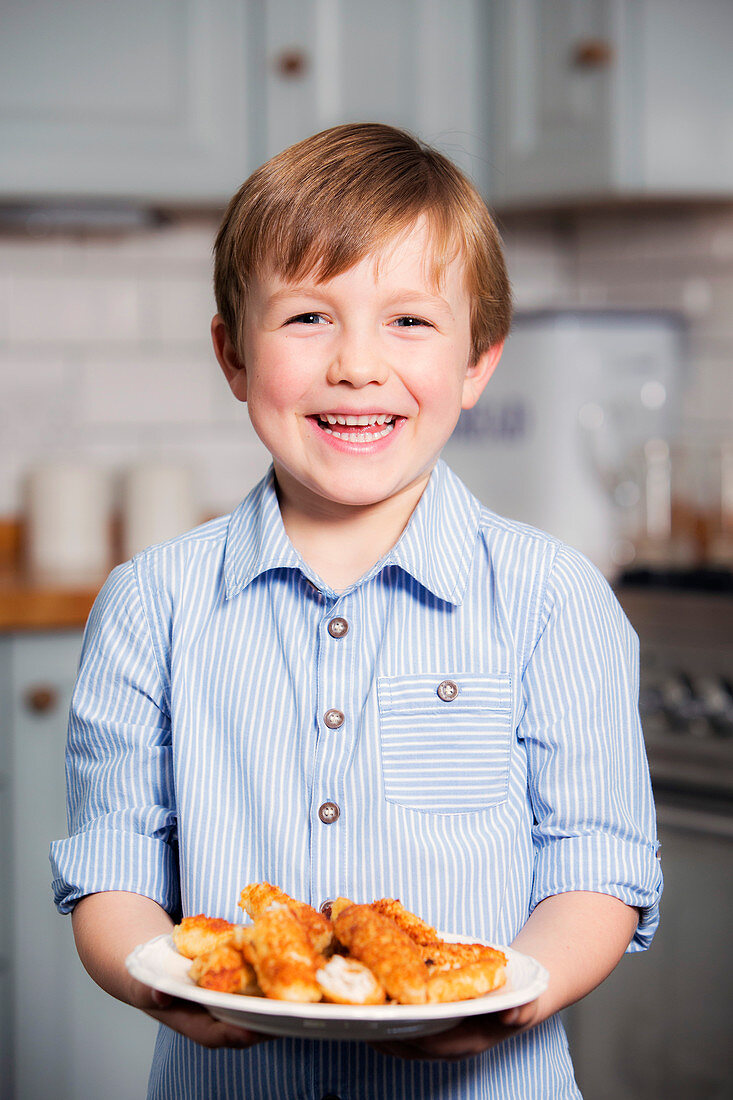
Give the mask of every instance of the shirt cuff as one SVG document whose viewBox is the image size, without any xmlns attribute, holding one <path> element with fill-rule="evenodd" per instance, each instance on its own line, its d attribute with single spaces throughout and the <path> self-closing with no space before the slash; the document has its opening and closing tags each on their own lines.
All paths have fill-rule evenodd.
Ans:
<svg viewBox="0 0 733 1100">
<path fill-rule="evenodd" d="M 53 876 L 52 886 L 55 905 L 60 913 L 70 913 L 81 898 L 92 893 L 111 891 L 127 891 L 151 898 L 169 913 L 176 913 L 179 907 L 179 894 L 175 853 L 166 841 L 141 834 L 110 830 L 93 829 L 53 843 L 50 854 Z"/>
<path fill-rule="evenodd" d="M 625 841 L 607 834 L 590 835 L 549 840 L 537 851 L 530 912 L 546 897 L 571 891 L 587 891 L 611 895 L 640 911 L 639 923 L 628 950 L 632 952 L 644 950 L 649 947 L 659 922 L 659 904 L 663 883 L 661 866 L 657 855 L 659 844 Z"/>
</svg>

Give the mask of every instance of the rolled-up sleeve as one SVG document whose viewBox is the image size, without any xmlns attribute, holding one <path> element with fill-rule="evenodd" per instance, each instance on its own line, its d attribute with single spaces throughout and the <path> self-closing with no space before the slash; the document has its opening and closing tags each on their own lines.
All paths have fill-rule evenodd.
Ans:
<svg viewBox="0 0 733 1100">
<path fill-rule="evenodd" d="M 179 899 L 176 847 L 176 819 L 172 771 L 167 672 L 160 655 L 156 655 L 137 584 L 134 562 L 114 570 L 97 598 L 86 628 L 78 677 L 71 701 L 66 758 L 69 837 L 51 844 L 54 901 L 60 912 L 69 912 L 84 894 L 121 889 L 153 898 L 171 913 L 178 909 Z"/>
<path fill-rule="evenodd" d="M 652 791 L 638 712 L 638 641 L 605 579 L 583 557 L 564 547 L 559 549 L 542 600 L 541 629 L 522 676 L 525 707 L 518 731 L 528 755 L 530 796 L 534 814 L 535 869 L 531 908 L 550 895 L 571 891 L 592 891 L 611 895 L 640 910 L 639 924 L 629 951 L 647 948 L 657 927 L 662 886 Z"/>
</svg>

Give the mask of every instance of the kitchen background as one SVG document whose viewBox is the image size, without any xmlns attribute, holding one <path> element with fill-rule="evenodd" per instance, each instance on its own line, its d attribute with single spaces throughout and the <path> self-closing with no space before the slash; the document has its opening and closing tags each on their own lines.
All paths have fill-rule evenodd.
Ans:
<svg viewBox="0 0 733 1100">
<path fill-rule="evenodd" d="M 154 1027 L 96 990 L 75 958 L 68 922 L 55 916 L 49 901 L 47 842 L 64 830 L 62 768 L 65 716 L 84 620 L 100 576 L 130 542 L 155 536 L 162 517 L 146 503 L 156 476 L 168 479 L 171 525 L 229 511 L 266 469 L 267 456 L 222 377 L 210 347 L 212 242 L 227 197 L 260 161 L 298 138 L 342 119 L 379 119 L 405 126 L 452 155 L 475 179 L 496 214 L 505 241 L 518 314 L 516 349 L 524 326 L 544 317 L 543 348 L 557 323 L 602 317 L 628 336 L 639 317 L 680 328 L 666 389 L 651 390 L 638 438 L 618 437 L 640 503 L 621 509 L 629 479 L 614 470 L 583 469 L 585 479 L 614 474 L 616 484 L 594 490 L 620 530 L 603 563 L 642 640 L 642 710 L 658 800 L 667 884 L 664 925 L 648 957 L 623 960 L 610 982 L 567 1016 L 585 1100 L 729 1097 L 731 1072 L 724 976 L 730 956 L 725 919 L 730 909 L 733 671 L 730 571 L 733 564 L 733 88 L 733 5 L 723 0 L 377 0 L 124 0 L 113 5 L 81 0 L 1 0 L 0 11 L 0 832 L 11 841 L 0 850 L 0 1094 L 15 1099 L 142 1096 Z M 642 444 L 662 437 L 662 525 L 653 556 L 641 555 L 651 482 Z M 580 450 L 541 470 L 548 486 L 593 464 Z M 672 508 L 670 457 L 688 468 L 688 508 Z M 66 546 L 62 520 L 74 510 L 91 533 L 84 546 Z M 603 421 L 607 391 L 603 384 L 579 409 Z M 469 432 L 472 467 L 491 443 Z M 524 367 L 510 342 L 501 372 Z M 577 363 L 596 353 L 591 322 Z M 690 455 L 704 473 L 689 480 Z M 701 500 L 704 518 L 688 519 Z"/>
</svg>

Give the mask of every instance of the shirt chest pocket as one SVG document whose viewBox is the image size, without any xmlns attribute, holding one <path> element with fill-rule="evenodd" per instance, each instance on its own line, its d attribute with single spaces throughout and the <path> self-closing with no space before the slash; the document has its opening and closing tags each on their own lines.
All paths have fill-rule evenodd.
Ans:
<svg viewBox="0 0 733 1100">
<path fill-rule="evenodd" d="M 378 678 L 378 691 L 383 778 L 386 800 L 414 810 L 451 814 L 484 810 L 506 800 L 512 735 L 512 686 L 509 674 L 458 674 L 452 675 L 419 674 L 406 676 Z"/>
</svg>

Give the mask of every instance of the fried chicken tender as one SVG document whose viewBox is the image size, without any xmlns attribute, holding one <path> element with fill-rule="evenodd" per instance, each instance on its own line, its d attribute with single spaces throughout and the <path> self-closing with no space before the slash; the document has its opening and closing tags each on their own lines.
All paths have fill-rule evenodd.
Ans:
<svg viewBox="0 0 733 1100">
<path fill-rule="evenodd" d="M 364 1005 L 381 1004 L 386 1000 L 385 991 L 369 968 L 357 960 L 334 954 L 316 973 L 316 978 L 323 994 L 324 1000 L 331 1003 Z"/>
<path fill-rule="evenodd" d="M 223 919 L 208 917 L 203 914 L 183 918 L 180 924 L 175 926 L 172 932 L 173 941 L 179 953 L 187 958 L 192 959 L 230 941 L 235 926 Z"/>
<path fill-rule="evenodd" d="M 506 981 L 505 964 L 498 959 L 485 959 L 454 968 L 431 972 L 428 981 L 428 993 L 427 998 L 429 1003 L 438 1003 L 467 1000 L 481 996 L 501 987 Z"/>
<path fill-rule="evenodd" d="M 239 905 L 253 920 L 260 916 L 271 904 L 277 903 L 287 906 L 305 927 L 310 941 L 315 951 L 320 954 L 326 953 L 332 945 L 333 931 L 330 923 L 324 915 L 308 904 L 294 899 L 277 887 L 265 882 L 248 884 L 241 892 Z"/>
<path fill-rule="evenodd" d="M 204 954 L 198 955 L 194 960 L 189 970 L 189 975 L 198 986 L 211 990 L 239 994 L 255 995 L 260 992 L 254 969 L 245 960 L 241 952 L 231 945 L 221 945 Z"/>
<path fill-rule="evenodd" d="M 478 962 L 491 962 L 496 961 L 506 966 L 506 956 L 494 948 L 482 944 L 472 943 L 447 943 L 443 941 L 438 940 L 420 946 L 421 955 L 428 965 L 436 971 L 452 969 Z"/>
<path fill-rule="evenodd" d="M 249 953 L 260 986 L 266 997 L 280 1000 L 304 1002 L 316 1002 L 321 1000 L 322 994 L 315 975 L 323 960 L 313 948 L 304 926 L 287 906 L 276 903 L 257 917 L 251 931 L 249 943 Z"/>
<path fill-rule="evenodd" d="M 372 903 L 373 908 L 378 912 L 390 918 L 418 945 L 424 945 L 438 940 L 438 934 L 436 930 L 404 907 L 399 899 L 381 898 Z"/>
<path fill-rule="evenodd" d="M 391 998 L 403 1004 L 426 1004 L 428 970 L 417 946 L 391 919 L 376 911 L 372 906 L 355 904 L 337 909 L 337 915 L 333 921 L 336 936 L 340 943 L 347 948 L 351 955 L 364 964 L 371 970 Z"/>
</svg>

